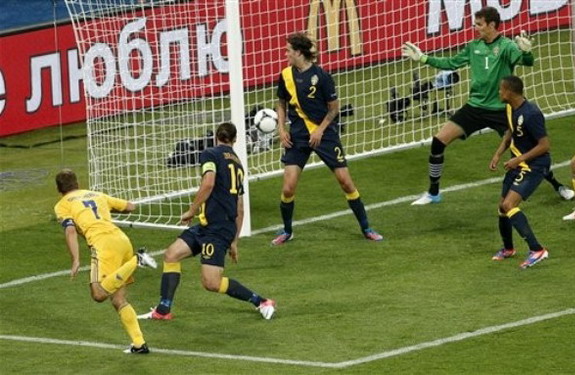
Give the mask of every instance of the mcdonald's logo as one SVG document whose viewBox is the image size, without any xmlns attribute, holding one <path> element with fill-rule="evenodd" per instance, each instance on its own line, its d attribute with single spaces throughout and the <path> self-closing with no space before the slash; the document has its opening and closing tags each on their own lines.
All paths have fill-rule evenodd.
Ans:
<svg viewBox="0 0 575 375">
<path fill-rule="evenodd" d="M 362 36 L 359 19 L 357 6 L 355 0 L 311 0 L 307 31 L 309 35 L 316 39 L 318 34 L 320 11 L 322 4 L 325 17 L 325 26 L 327 30 L 327 52 L 338 51 L 340 48 L 340 21 L 341 7 L 345 7 L 348 34 L 345 36 L 348 38 L 350 50 L 352 56 L 359 55 L 363 52 Z"/>
</svg>

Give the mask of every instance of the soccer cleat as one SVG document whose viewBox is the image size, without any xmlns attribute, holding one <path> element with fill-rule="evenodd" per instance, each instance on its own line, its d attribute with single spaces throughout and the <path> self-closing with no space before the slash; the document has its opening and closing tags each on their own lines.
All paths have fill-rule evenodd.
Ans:
<svg viewBox="0 0 575 375">
<path fill-rule="evenodd" d="M 129 354 L 149 354 L 149 349 L 146 343 L 145 343 L 140 347 L 136 347 L 132 344 L 129 349 L 124 350 L 124 353 Z"/>
<path fill-rule="evenodd" d="M 432 203 L 440 203 L 442 199 L 441 194 L 433 195 L 427 192 L 425 192 L 422 196 L 410 204 L 413 205 L 426 205 Z"/>
<path fill-rule="evenodd" d="M 363 233 L 364 237 L 369 240 L 374 241 L 381 241 L 384 239 L 383 236 L 373 230 L 374 229 L 369 228 L 363 231 Z"/>
<path fill-rule="evenodd" d="M 564 221 L 571 221 L 575 220 L 575 209 L 572 213 L 565 216 L 563 218 Z"/>
<path fill-rule="evenodd" d="M 521 263 L 520 268 L 523 269 L 529 268 L 543 260 L 548 258 L 548 252 L 544 247 L 542 250 L 538 251 L 530 251 L 528 256 L 525 260 L 525 261 Z"/>
<path fill-rule="evenodd" d="M 274 246 L 281 245 L 288 241 L 292 240 L 294 236 L 293 233 L 288 233 L 283 230 L 279 232 L 278 232 L 277 236 L 271 241 L 271 245 Z"/>
<path fill-rule="evenodd" d="M 575 197 L 575 191 L 572 190 L 562 185 L 562 186 L 559 187 L 557 191 L 558 193 L 563 199 L 568 200 L 574 199 L 572 198 Z"/>
<path fill-rule="evenodd" d="M 262 302 L 259 305 L 256 309 L 259 310 L 259 311 L 264 319 L 269 320 L 271 319 L 275 312 L 276 301 L 269 299 L 267 299 Z"/>
<path fill-rule="evenodd" d="M 492 260 L 499 261 L 509 258 L 513 257 L 516 253 L 516 250 L 514 249 L 509 249 L 501 248 L 492 258 Z"/>
<path fill-rule="evenodd" d="M 173 317 L 172 313 L 163 314 L 157 313 L 156 308 L 152 308 L 151 307 L 150 312 L 143 314 L 137 316 L 138 319 L 163 320 L 171 320 L 174 318 Z"/>
<path fill-rule="evenodd" d="M 138 259 L 138 266 L 143 268 L 148 267 L 150 267 L 156 269 L 157 267 L 157 263 L 150 255 L 146 253 L 146 248 L 144 247 L 140 247 L 142 248 L 139 248 L 136 255 L 137 255 Z"/>
</svg>

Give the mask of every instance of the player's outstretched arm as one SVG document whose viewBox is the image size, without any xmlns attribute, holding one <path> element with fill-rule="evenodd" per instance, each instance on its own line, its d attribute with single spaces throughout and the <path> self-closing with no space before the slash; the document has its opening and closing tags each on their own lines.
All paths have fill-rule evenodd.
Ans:
<svg viewBox="0 0 575 375">
<path fill-rule="evenodd" d="M 522 30 L 519 35 L 515 37 L 515 41 L 518 46 L 520 50 L 526 53 L 530 53 L 532 49 L 532 39 L 530 38 L 525 30 Z"/>
<path fill-rule="evenodd" d="M 515 41 L 516 45 L 519 50 L 516 54 L 512 54 L 512 59 L 515 63 L 526 66 L 534 66 L 534 57 L 532 53 L 533 43 L 532 37 L 531 39 L 525 30 L 522 30 L 519 36 L 516 36 Z"/>
<path fill-rule="evenodd" d="M 402 46 L 402 56 L 411 58 L 413 61 L 425 63 L 427 59 L 427 56 L 423 54 L 419 47 L 418 47 L 414 44 L 410 42 L 405 42 Z"/>
</svg>

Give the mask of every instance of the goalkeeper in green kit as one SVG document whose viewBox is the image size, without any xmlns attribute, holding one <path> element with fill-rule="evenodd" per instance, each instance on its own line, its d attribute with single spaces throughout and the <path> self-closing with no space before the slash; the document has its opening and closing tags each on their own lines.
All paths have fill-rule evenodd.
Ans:
<svg viewBox="0 0 575 375">
<path fill-rule="evenodd" d="M 439 183 L 443 169 L 445 148 L 457 138 L 465 139 L 478 130 L 488 127 L 493 129 L 502 135 L 508 127 L 504 104 L 499 97 L 499 86 L 502 78 L 511 75 L 516 65 L 533 66 L 534 59 L 531 42 L 523 30 L 514 42 L 497 31 L 502 20 L 496 8 L 485 7 L 475 13 L 474 26 L 480 38 L 471 41 L 458 53 L 453 57 L 443 58 L 427 56 L 415 45 L 409 42 L 405 43 L 402 48 L 402 55 L 430 66 L 444 70 L 454 70 L 469 64 L 471 71 L 471 84 L 468 102 L 454 114 L 432 139 L 429 161 L 429 175 L 430 183 L 429 190 L 411 205 L 423 205 L 440 202 Z M 555 179 L 551 171 L 544 177 L 550 182 L 561 197 L 568 200 L 575 196 L 575 192 L 565 187 Z"/>
</svg>

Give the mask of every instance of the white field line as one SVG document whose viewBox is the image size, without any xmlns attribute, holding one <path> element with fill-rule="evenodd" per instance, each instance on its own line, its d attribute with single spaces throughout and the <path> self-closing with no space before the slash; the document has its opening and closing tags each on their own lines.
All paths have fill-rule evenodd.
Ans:
<svg viewBox="0 0 575 375">
<path fill-rule="evenodd" d="M 346 361 L 338 362 L 322 362 L 281 359 L 269 357 L 262 357 L 224 354 L 155 348 L 151 348 L 152 353 L 195 357 L 212 358 L 276 364 L 292 365 L 308 367 L 337 368 L 345 368 L 367 363 L 422 350 L 460 341 L 509 329 L 534 324 L 543 321 L 558 318 L 563 316 L 575 314 L 575 307 L 561 311 L 542 315 L 504 324 L 483 328 L 476 331 L 463 333 L 451 336 L 379 353 L 368 356 Z M 9 335 L 0 335 L 0 340 L 6 340 L 38 343 L 89 347 L 118 350 L 125 349 L 125 346 L 85 341 L 62 340 L 46 338 L 33 337 Z"/>
<path fill-rule="evenodd" d="M 69 270 L 64 270 L 55 272 L 33 276 L 0 284 L 0 289 L 2 289 L 31 282 L 64 275 L 69 274 Z M 495 177 L 464 184 L 456 185 L 442 189 L 442 193 L 453 192 L 472 188 L 494 183 L 502 181 L 502 177 Z M 353 212 L 349 209 L 314 217 L 293 222 L 292 226 L 299 226 L 311 223 L 335 218 L 350 214 Z M 366 206 L 366 211 L 412 201 L 420 197 L 420 195 L 410 195 L 397 198 L 392 200 L 375 203 Z M 252 235 L 276 231 L 284 227 L 281 225 L 275 225 L 252 231 Z M 569 165 L 570 160 L 553 165 L 552 169 L 563 167 Z M 163 250 L 149 253 L 154 256 L 162 254 Z M 84 271 L 89 270 L 89 266 L 80 268 L 80 271 Z"/>
<path fill-rule="evenodd" d="M 151 348 L 150 351 L 154 354 L 158 353 L 162 354 L 186 356 L 223 359 L 248 361 L 253 362 L 263 362 L 277 364 L 298 365 L 312 367 L 324 367 L 331 368 L 338 367 L 334 364 L 330 363 L 307 361 L 302 361 L 261 357 L 223 354 L 167 349 Z M 126 346 L 85 341 L 63 340 L 35 337 L 4 335 L 0 335 L 0 340 L 7 340 L 38 343 L 89 347 L 107 349 L 126 349 Z"/>
<path fill-rule="evenodd" d="M 442 193 L 459 191 L 494 183 L 502 182 L 503 176 L 481 180 L 469 183 L 451 186 L 441 190 Z M 318 216 L 293 222 L 292 226 L 297 226 L 304 225 L 315 222 L 327 220 L 350 214 L 352 214 L 351 209 L 347 209 L 329 214 Z M 389 206 L 412 201 L 419 198 L 421 194 L 416 195 L 404 196 L 392 200 L 375 203 L 365 206 L 366 211 L 377 209 L 382 207 Z M 282 229 L 284 225 L 276 225 L 254 230 L 250 234 L 255 235 L 263 233 L 272 232 Z M 569 165 L 570 161 L 565 161 L 553 165 L 552 169 L 563 167 Z"/>
<path fill-rule="evenodd" d="M 476 331 L 464 333 L 376 354 L 352 360 L 339 362 L 327 362 L 305 361 L 249 356 L 212 353 L 153 348 L 153 352 L 163 354 L 224 359 L 292 365 L 329 368 L 344 368 L 421 350 L 488 334 L 508 329 L 527 325 L 567 315 L 575 314 L 575 309 L 571 308 L 558 312 L 537 316 L 514 322 L 483 328 Z M 7 340 L 39 343 L 91 347 L 107 349 L 124 349 L 125 347 L 119 345 L 82 341 L 78 341 L 10 335 L 0 335 L 0 340 Z M 68 274 L 69 270 L 54 272 L 11 281 L 0 285 L 0 289 Z M 443 192 L 448 192 L 466 189 L 496 182 L 502 179 L 498 177 L 465 184 L 457 185 L 444 189 Z M 300 225 L 350 214 L 351 210 L 346 210 L 303 220 L 297 221 L 292 225 Z M 406 196 L 389 201 L 381 202 L 366 206 L 366 210 L 374 209 L 409 201 L 417 198 L 419 196 Z M 268 232 L 276 229 L 280 226 L 275 226 L 254 231 L 253 234 Z M 554 169 L 568 165 L 569 161 L 554 165 Z M 164 251 L 157 251 L 152 253 L 154 256 Z M 88 270 L 88 266 L 80 268 L 81 271 Z"/>
<path fill-rule="evenodd" d="M 522 320 L 494 326 L 487 327 L 471 332 L 467 332 L 448 337 L 422 343 L 376 354 L 348 361 L 338 362 L 336 366 L 342 368 L 370 362 L 426 349 L 464 340 L 513 328 L 529 325 L 543 321 L 558 318 L 563 316 L 575 314 L 575 308 L 571 308 L 562 311 L 536 316 Z"/>
</svg>

